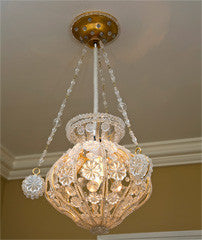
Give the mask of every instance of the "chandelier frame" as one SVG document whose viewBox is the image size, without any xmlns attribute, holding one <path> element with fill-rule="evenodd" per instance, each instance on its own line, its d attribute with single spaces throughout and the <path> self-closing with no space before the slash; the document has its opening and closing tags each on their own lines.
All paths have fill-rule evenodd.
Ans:
<svg viewBox="0 0 202 240">
<path fill-rule="evenodd" d="M 113 41 L 119 35 L 119 25 L 117 20 L 111 15 L 107 13 L 96 11 L 91 11 L 80 15 L 75 18 L 71 28 L 74 37 L 85 45 L 82 51 L 81 56 L 74 70 L 74 76 L 66 93 L 57 115 L 54 121 L 54 125 L 46 143 L 46 146 L 39 160 L 38 167 L 44 163 L 48 148 L 51 143 L 60 124 L 66 103 L 72 91 L 78 77 L 83 60 L 87 52 L 87 46 L 93 49 L 93 54 L 94 58 L 93 67 L 94 102 L 93 113 L 81 114 L 75 117 L 68 122 L 66 126 L 66 132 L 68 140 L 75 145 L 74 147 L 65 152 L 53 165 L 47 174 L 45 181 L 40 175 L 40 168 L 37 167 L 32 170 L 33 175 L 26 177 L 22 184 L 22 189 L 26 197 L 33 199 L 37 198 L 45 193 L 45 197 L 56 210 L 68 216 L 80 227 L 87 229 L 96 234 L 106 234 L 111 229 L 120 224 L 126 217 L 145 203 L 150 196 L 152 191 L 151 176 L 153 166 L 151 159 L 142 153 L 130 124 L 127 112 L 127 105 L 124 103 L 116 84 L 116 79 L 107 54 L 104 49 L 104 45 Z M 104 62 L 111 81 L 118 104 L 118 109 L 123 116 L 123 120 L 108 113 L 108 104 L 106 99 L 105 84 L 102 65 L 102 61 Z M 134 154 L 124 147 L 118 144 L 125 134 L 125 125 L 128 129 L 129 134 L 134 145 Z M 99 104 L 99 79 L 102 84 L 102 92 L 103 104 L 106 112 L 101 114 L 98 110 Z"/>
</svg>

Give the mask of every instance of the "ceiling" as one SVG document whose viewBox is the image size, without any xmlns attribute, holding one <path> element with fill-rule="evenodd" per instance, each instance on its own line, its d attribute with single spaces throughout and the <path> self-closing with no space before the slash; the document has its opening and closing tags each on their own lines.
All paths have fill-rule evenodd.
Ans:
<svg viewBox="0 0 202 240">
<path fill-rule="evenodd" d="M 15 155 L 23 155 L 39 153 L 42 151 L 53 124 L 53 120 L 64 97 L 65 89 L 70 83 L 73 73 L 73 69 L 79 58 L 82 47 L 71 35 L 70 26 L 74 17 L 84 11 L 95 10 L 105 11 L 115 16 L 120 23 L 121 31 L 119 38 L 105 48 L 109 54 L 117 79 L 117 83 L 124 101 L 127 103 L 129 116 L 136 135 L 140 142 L 146 142 L 195 137 L 200 136 L 200 101 L 201 92 L 200 81 L 201 56 L 200 27 L 201 3 L 196 1 L 114 1 L 2 1 L 2 52 L 1 56 L 2 68 L 2 122 L 1 129 L 2 145 L 8 149 Z M 65 136 L 64 128 L 68 120 L 78 114 L 92 111 L 92 50 L 89 49 L 88 56 L 82 67 L 78 85 L 76 85 L 68 103 L 61 128 L 56 135 L 56 139 L 50 148 L 50 152 L 66 150 L 70 145 Z M 119 114 L 112 90 L 107 87 L 107 93 L 111 98 L 110 113 Z M 121 143 L 125 144 L 130 143 L 130 139 L 127 135 Z M 107 86 L 111 87 L 109 79 Z"/>
</svg>

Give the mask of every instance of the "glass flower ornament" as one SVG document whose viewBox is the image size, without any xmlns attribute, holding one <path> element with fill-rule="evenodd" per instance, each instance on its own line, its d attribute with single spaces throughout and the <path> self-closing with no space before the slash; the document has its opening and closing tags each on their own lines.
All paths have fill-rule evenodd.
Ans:
<svg viewBox="0 0 202 240">
<path fill-rule="evenodd" d="M 38 168 L 34 168 L 36 169 L 33 169 L 33 175 L 30 175 L 23 180 L 22 185 L 22 189 L 24 194 L 27 198 L 36 199 L 43 195 L 44 191 L 44 187 L 45 185 L 44 180 L 40 175 L 39 177 L 40 170 Z M 39 171 L 36 173 L 37 169 Z"/>
</svg>

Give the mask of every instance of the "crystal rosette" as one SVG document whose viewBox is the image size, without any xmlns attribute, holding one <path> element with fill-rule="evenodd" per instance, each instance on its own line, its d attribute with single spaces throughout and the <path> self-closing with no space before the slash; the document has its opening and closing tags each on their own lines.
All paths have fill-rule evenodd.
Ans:
<svg viewBox="0 0 202 240">
<path fill-rule="evenodd" d="M 45 186 L 44 180 L 41 176 L 34 174 L 35 175 L 31 175 L 25 178 L 22 183 L 22 189 L 24 194 L 27 198 L 36 199 L 43 195 L 44 191 L 44 184 Z"/>
</svg>

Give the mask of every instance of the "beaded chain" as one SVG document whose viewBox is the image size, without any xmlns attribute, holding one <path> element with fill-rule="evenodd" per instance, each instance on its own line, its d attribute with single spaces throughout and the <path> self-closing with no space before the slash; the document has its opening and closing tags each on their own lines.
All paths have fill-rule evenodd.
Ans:
<svg viewBox="0 0 202 240">
<path fill-rule="evenodd" d="M 78 80 L 78 75 L 80 71 L 80 66 L 82 65 L 84 56 L 87 52 L 87 47 L 85 46 L 82 50 L 81 56 L 77 63 L 77 65 L 75 69 L 74 70 L 74 75 L 69 87 L 66 91 L 66 94 L 64 99 L 61 105 L 56 118 L 54 120 L 54 127 L 53 127 L 46 143 L 46 146 L 44 150 L 41 155 L 40 159 L 39 160 L 39 164 L 37 165 L 41 166 L 42 164 L 45 160 L 44 160 L 47 154 L 48 148 L 53 139 L 54 136 L 58 128 L 61 124 L 60 124 L 64 109 L 66 105 L 67 100 L 71 93 L 74 85 L 75 85 L 77 78 Z"/>
<path fill-rule="evenodd" d="M 104 108 L 106 113 L 110 112 L 108 110 L 108 104 L 106 98 L 105 83 L 105 79 L 103 75 L 103 72 L 101 58 L 100 50 L 99 48 L 98 55 L 98 61 L 99 71 L 99 75 L 102 85 L 102 95 Z"/>
<path fill-rule="evenodd" d="M 116 78 L 114 74 L 113 69 L 111 67 L 110 62 L 108 56 L 109 55 L 105 52 L 103 43 L 100 40 L 100 48 L 102 52 L 103 58 L 104 56 L 105 63 L 108 69 L 109 74 L 113 85 L 114 90 L 118 103 L 118 110 L 121 112 L 124 119 L 126 125 L 128 129 L 130 137 L 131 137 L 132 141 L 136 147 L 138 144 L 137 139 L 134 134 L 134 133 L 131 128 L 130 119 L 129 121 L 128 115 L 126 109 L 127 111 L 127 106 L 123 101 L 120 95 L 120 93 L 117 87 L 116 82 Z"/>
<path fill-rule="evenodd" d="M 114 89 L 115 94 L 118 102 L 118 110 L 122 113 L 125 123 L 128 128 L 132 141 L 135 145 L 136 147 L 138 144 L 137 139 L 135 136 L 133 131 L 132 131 L 130 122 L 128 116 L 127 111 L 127 107 L 120 96 L 120 93 L 117 87 L 116 83 L 116 79 L 112 68 L 111 67 L 109 59 L 107 54 L 104 49 L 104 45 L 100 42 L 101 47 L 99 51 L 98 58 L 99 73 L 100 79 L 102 83 L 102 95 L 104 107 L 106 112 L 108 112 L 108 104 L 106 99 L 105 84 L 105 78 L 103 77 L 103 73 L 101 59 L 101 50 L 105 61 Z M 39 162 L 39 166 L 41 166 L 47 154 L 48 148 L 51 143 L 56 132 L 60 124 L 64 109 L 66 105 L 67 100 L 70 95 L 78 77 L 78 75 L 80 71 L 80 67 L 82 63 L 82 61 L 87 51 L 87 47 L 82 48 L 82 53 L 80 58 L 74 71 L 74 76 L 70 84 L 70 87 L 66 90 L 66 94 L 64 99 L 61 105 L 56 118 L 54 120 L 54 127 L 53 127 L 46 143 L 46 146 L 40 157 Z"/>
</svg>

